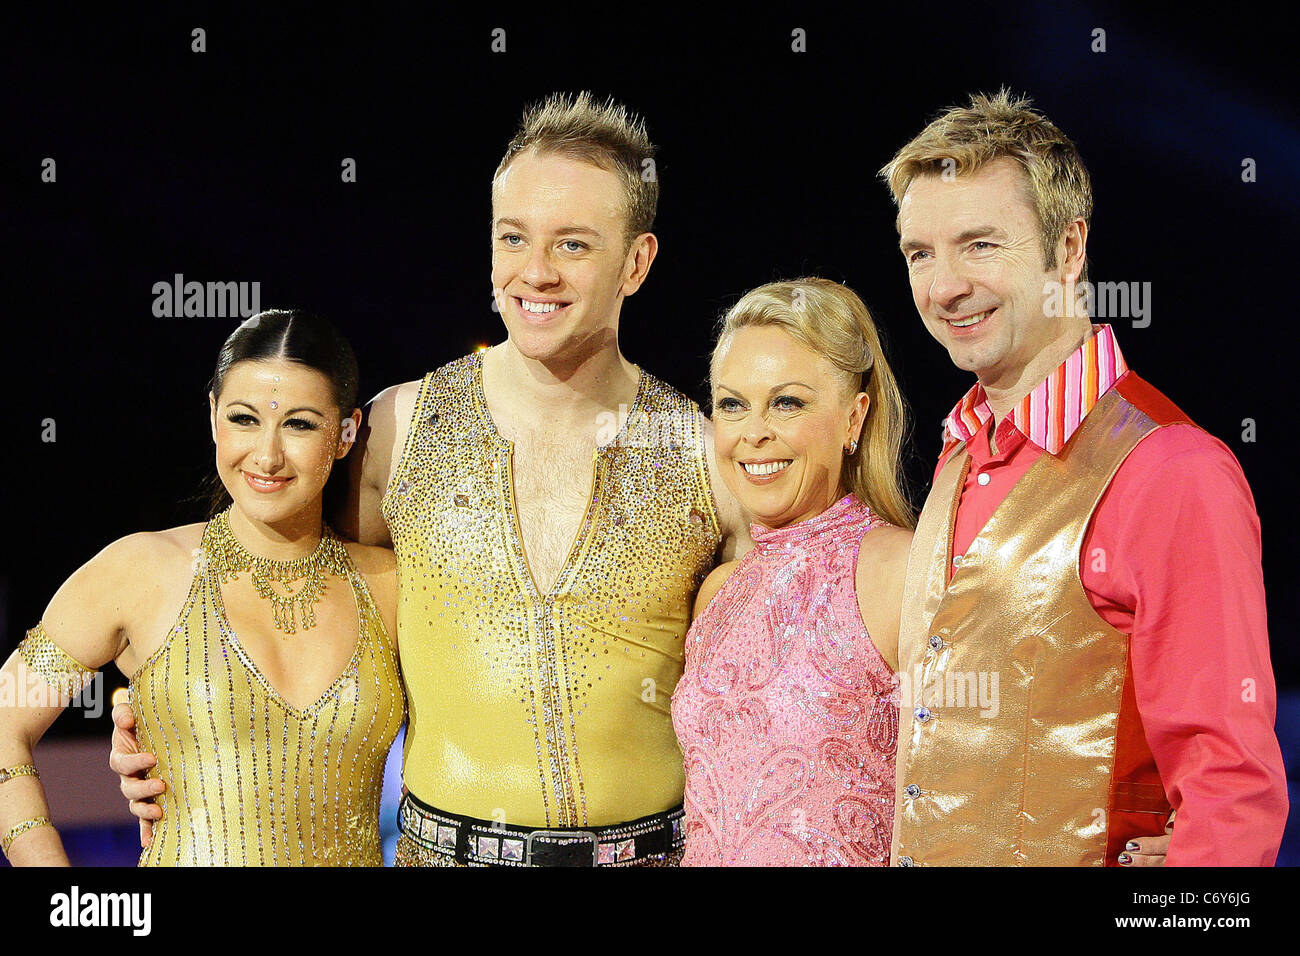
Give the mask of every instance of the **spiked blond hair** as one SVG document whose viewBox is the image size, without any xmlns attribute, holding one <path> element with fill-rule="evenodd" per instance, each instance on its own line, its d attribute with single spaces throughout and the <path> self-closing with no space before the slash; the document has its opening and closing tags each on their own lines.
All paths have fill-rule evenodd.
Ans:
<svg viewBox="0 0 1300 956">
<path fill-rule="evenodd" d="M 624 185 L 626 214 L 625 241 L 628 247 L 636 236 L 652 230 L 657 209 L 658 179 L 653 163 L 655 148 L 649 139 L 643 119 L 612 99 L 600 103 L 591 92 L 584 91 L 575 95 L 555 93 L 528 108 L 493 177 L 494 187 L 510 164 L 521 154 L 530 151 L 537 155 L 555 154 L 581 161 L 618 175 Z"/>
</svg>

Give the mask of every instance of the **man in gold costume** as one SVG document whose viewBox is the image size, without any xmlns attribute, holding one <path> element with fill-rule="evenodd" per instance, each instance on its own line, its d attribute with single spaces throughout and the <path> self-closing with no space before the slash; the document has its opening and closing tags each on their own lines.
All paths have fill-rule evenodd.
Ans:
<svg viewBox="0 0 1300 956">
<path fill-rule="evenodd" d="M 616 103 L 600 104 L 585 94 L 553 97 L 526 113 L 492 180 L 492 269 L 495 303 L 509 334 L 504 342 L 380 393 L 371 403 L 341 531 L 360 542 L 394 547 L 399 575 L 398 646 L 409 703 L 397 863 L 412 865 L 660 865 L 680 859 L 683 768 L 669 713 L 694 594 L 715 561 L 732 556 L 748 530 L 714 471 L 711 425 L 691 400 L 631 363 L 620 351 L 618 335 L 622 302 L 644 283 L 659 248 L 653 228 L 658 192 L 653 149 L 642 122 Z"/>
<path fill-rule="evenodd" d="M 944 422 L 945 448 L 913 541 L 899 635 L 900 712 L 894 862 L 900 865 L 1132 865 L 1141 833 L 1159 833 L 1172 806 L 1177 812 L 1167 865 L 1273 865 L 1287 815 L 1286 779 L 1274 729 L 1276 695 L 1267 641 L 1258 516 L 1241 468 L 1230 451 L 1126 366 L 1113 326 L 1091 323 L 1085 257 L 1092 203 L 1088 174 L 1073 143 L 1042 115 L 1004 93 L 944 113 L 906 145 L 883 171 L 899 207 L 898 228 L 915 304 L 926 326 L 956 365 L 979 379 Z M 1231 390 L 1231 367 L 1205 370 L 1206 388 Z"/>
<path fill-rule="evenodd" d="M 627 361 L 618 346 L 622 302 L 645 281 L 658 249 L 652 229 L 657 195 L 652 148 L 642 126 L 616 105 L 598 106 L 582 95 L 572 102 L 556 97 L 526 115 L 493 179 L 492 274 L 496 305 L 509 333 L 505 342 L 378 395 L 372 406 L 354 530 L 364 542 L 392 542 L 400 567 L 399 648 L 412 705 L 405 755 L 399 863 L 623 863 L 670 858 L 680 845 L 681 759 L 668 712 L 694 592 L 713 564 L 724 536 L 734 545 L 740 522 L 720 519 L 710 487 L 707 422 L 693 402 Z"/>
</svg>

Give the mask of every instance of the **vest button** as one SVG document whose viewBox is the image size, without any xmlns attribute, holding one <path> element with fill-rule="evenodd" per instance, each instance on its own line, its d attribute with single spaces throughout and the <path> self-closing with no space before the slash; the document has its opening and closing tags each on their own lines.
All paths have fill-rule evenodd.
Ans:
<svg viewBox="0 0 1300 956">
<path fill-rule="evenodd" d="M 953 557 L 952 562 L 954 567 L 960 567 L 962 563 L 962 555 L 957 555 Z"/>
<path fill-rule="evenodd" d="M 928 722 L 934 714 L 926 707 L 923 706 L 915 709 L 914 716 L 917 720 L 923 723 Z"/>
<path fill-rule="evenodd" d="M 921 789 L 916 784 L 909 784 L 904 789 L 904 791 L 908 797 L 915 798 L 921 794 Z"/>
<path fill-rule="evenodd" d="M 898 860 L 898 865 L 901 867 L 914 867 L 914 860 L 909 856 L 901 856 Z"/>
<path fill-rule="evenodd" d="M 976 480 L 979 485 L 984 486 L 988 485 L 991 479 L 987 473 L 979 473 Z"/>
<path fill-rule="evenodd" d="M 936 650 L 943 646 L 944 641 L 940 635 L 931 635 L 928 640 L 929 647 Z"/>
</svg>

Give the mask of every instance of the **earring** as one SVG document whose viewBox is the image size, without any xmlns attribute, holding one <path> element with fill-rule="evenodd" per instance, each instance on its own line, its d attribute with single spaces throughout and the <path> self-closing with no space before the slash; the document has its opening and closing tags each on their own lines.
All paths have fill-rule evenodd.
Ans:
<svg viewBox="0 0 1300 956">
<path fill-rule="evenodd" d="M 858 442 L 856 439 L 852 439 L 849 446 L 847 450 L 847 454 L 851 456 L 857 451 L 858 446 Z"/>
</svg>

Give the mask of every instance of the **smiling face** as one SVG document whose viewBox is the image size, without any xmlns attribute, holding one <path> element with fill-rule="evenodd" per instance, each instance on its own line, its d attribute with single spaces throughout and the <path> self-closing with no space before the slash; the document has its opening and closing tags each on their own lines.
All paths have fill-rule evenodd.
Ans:
<svg viewBox="0 0 1300 956">
<path fill-rule="evenodd" d="M 865 393 L 851 393 L 846 387 L 844 374 L 777 325 L 741 327 L 724 342 L 713 371 L 715 450 L 718 467 L 728 487 L 755 521 L 771 529 L 815 517 L 844 495 L 845 450 L 851 441 L 859 440 L 869 400 Z"/>
<path fill-rule="evenodd" d="M 499 177 L 493 188 L 493 235 L 492 280 L 499 310 L 514 346 L 526 357 L 544 362 L 574 363 L 616 342 L 622 298 L 637 291 L 655 254 L 655 237 L 648 233 L 636 238 L 628 250 L 625 236 L 627 199 L 621 179 L 613 173 L 560 155 L 525 153 L 516 158 Z"/>
<path fill-rule="evenodd" d="M 973 172 L 947 182 L 939 175 L 921 176 L 911 183 L 899 207 L 900 246 L 907 262 L 914 303 L 930 334 L 946 348 L 955 366 L 975 373 L 985 387 L 1012 388 L 1039 354 L 1053 345 L 1062 335 L 1063 319 L 1048 316 L 1046 283 L 1076 277 L 1082 260 L 1066 255 L 1063 242 L 1059 247 L 1056 268 L 1045 267 L 1038 220 L 1029 201 L 1027 178 L 1013 159 L 1002 157 Z"/>
<path fill-rule="evenodd" d="M 354 410 L 346 437 L 329 380 L 323 373 L 296 362 L 279 360 L 238 361 L 226 372 L 220 396 L 209 396 L 218 475 L 238 508 L 252 519 L 270 524 L 289 520 L 314 507 L 319 515 L 321 494 L 335 460 L 345 456 L 353 444 L 340 438 L 353 436 L 360 425 L 360 410 Z"/>
</svg>

